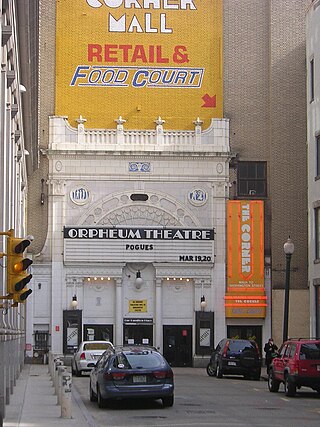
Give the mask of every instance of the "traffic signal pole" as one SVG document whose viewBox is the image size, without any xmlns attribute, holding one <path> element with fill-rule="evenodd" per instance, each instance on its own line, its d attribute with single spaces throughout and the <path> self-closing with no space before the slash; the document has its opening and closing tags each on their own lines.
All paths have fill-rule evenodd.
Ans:
<svg viewBox="0 0 320 427">
<path fill-rule="evenodd" d="M 0 232 L 0 236 L 6 236 L 10 237 L 13 236 L 14 232 L 14 230 L 10 229 L 12 230 L 10 230 L 6 232 Z M 8 300 L 12 298 L 8 295 L 0 295 L 0 300 Z M 6 309 L 8 308 L 8 304 L 6 303 L 0 303 L 0 309 Z M 5 256 L 7 256 L 7 254 L 3 252 L 1 252 L 0 255 L 0 259 L 1 259 Z"/>
</svg>

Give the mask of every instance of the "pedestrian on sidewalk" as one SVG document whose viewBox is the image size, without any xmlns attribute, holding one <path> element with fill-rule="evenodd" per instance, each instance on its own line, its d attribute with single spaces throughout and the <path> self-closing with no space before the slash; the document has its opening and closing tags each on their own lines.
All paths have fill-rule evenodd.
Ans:
<svg viewBox="0 0 320 427">
<path fill-rule="evenodd" d="M 270 365 L 275 354 L 278 349 L 278 348 L 274 343 L 273 339 L 271 338 L 270 337 L 267 343 L 266 343 L 264 347 L 264 351 L 266 355 L 265 358 L 265 362 L 267 369 L 267 374 L 269 374 L 269 371 Z"/>
</svg>

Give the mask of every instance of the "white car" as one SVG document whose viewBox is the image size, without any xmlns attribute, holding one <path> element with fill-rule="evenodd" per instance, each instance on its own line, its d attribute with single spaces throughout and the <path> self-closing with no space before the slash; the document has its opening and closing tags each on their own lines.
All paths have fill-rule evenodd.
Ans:
<svg viewBox="0 0 320 427">
<path fill-rule="evenodd" d="M 82 372 L 87 372 L 91 371 L 102 354 L 108 349 L 113 348 L 113 344 L 109 341 L 96 341 L 83 341 L 80 345 L 73 357 L 71 364 L 72 374 L 77 376 L 81 376 Z"/>
</svg>

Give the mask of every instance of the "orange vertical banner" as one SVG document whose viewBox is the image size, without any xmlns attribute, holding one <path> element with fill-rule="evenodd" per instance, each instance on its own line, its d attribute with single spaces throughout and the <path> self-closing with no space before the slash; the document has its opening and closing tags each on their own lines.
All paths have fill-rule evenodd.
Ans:
<svg viewBox="0 0 320 427">
<path fill-rule="evenodd" d="M 227 209 L 227 284 L 226 309 L 227 317 L 251 317 L 245 307 L 249 307 L 250 302 L 254 296 L 265 295 L 264 281 L 264 205 L 262 200 L 234 200 L 228 202 Z M 254 317 L 264 317 L 266 303 L 265 298 L 261 298 L 254 301 L 256 307 L 261 307 L 261 311 L 255 310 Z M 230 306 L 242 307 L 244 309 L 234 311 L 234 315 L 230 315 Z"/>
</svg>

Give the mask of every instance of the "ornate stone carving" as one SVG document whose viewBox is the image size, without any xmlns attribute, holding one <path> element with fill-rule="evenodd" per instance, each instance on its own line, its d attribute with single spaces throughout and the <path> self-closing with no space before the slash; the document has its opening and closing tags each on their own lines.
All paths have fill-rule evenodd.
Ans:
<svg viewBox="0 0 320 427">
<path fill-rule="evenodd" d="M 149 162 L 129 162 L 129 172 L 140 172 L 144 173 L 152 171 L 151 170 L 151 163 Z"/>
<path fill-rule="evenodd" d="M 130 199 L 131 192 L 112 195 L 102 199 L 95 204 L 79 218 L 78 225 L 102 225 L 106 226 L 125 225 L 133 225 L 155 226 L 159 225 L 172 226 L 181 226 L 195 227 L 200 226 L 199 219 L 192 214 L 187 207 L 177 200 L 160 193 L 156 193 L 148 192 L 149 199 L 142 204 L 132 203 Z"/>
<path fill-rule="evenodd" d="M 64 180 L 57 179 L 53 179 L 49 181 L 49 185 L 51 188 L 51 195 L 56 196 L 63 196 L 65 195 L 65 191 L 66 181 Z"/>
<path fill-rule="evenodd" d="M 73 287 L 71 286 L 78 287 L 83 285 L 83 278 L 81 277 L 77 277 L 69 275 L 66 275 L 65 282 L 67 287 Z"/>
</svg>

